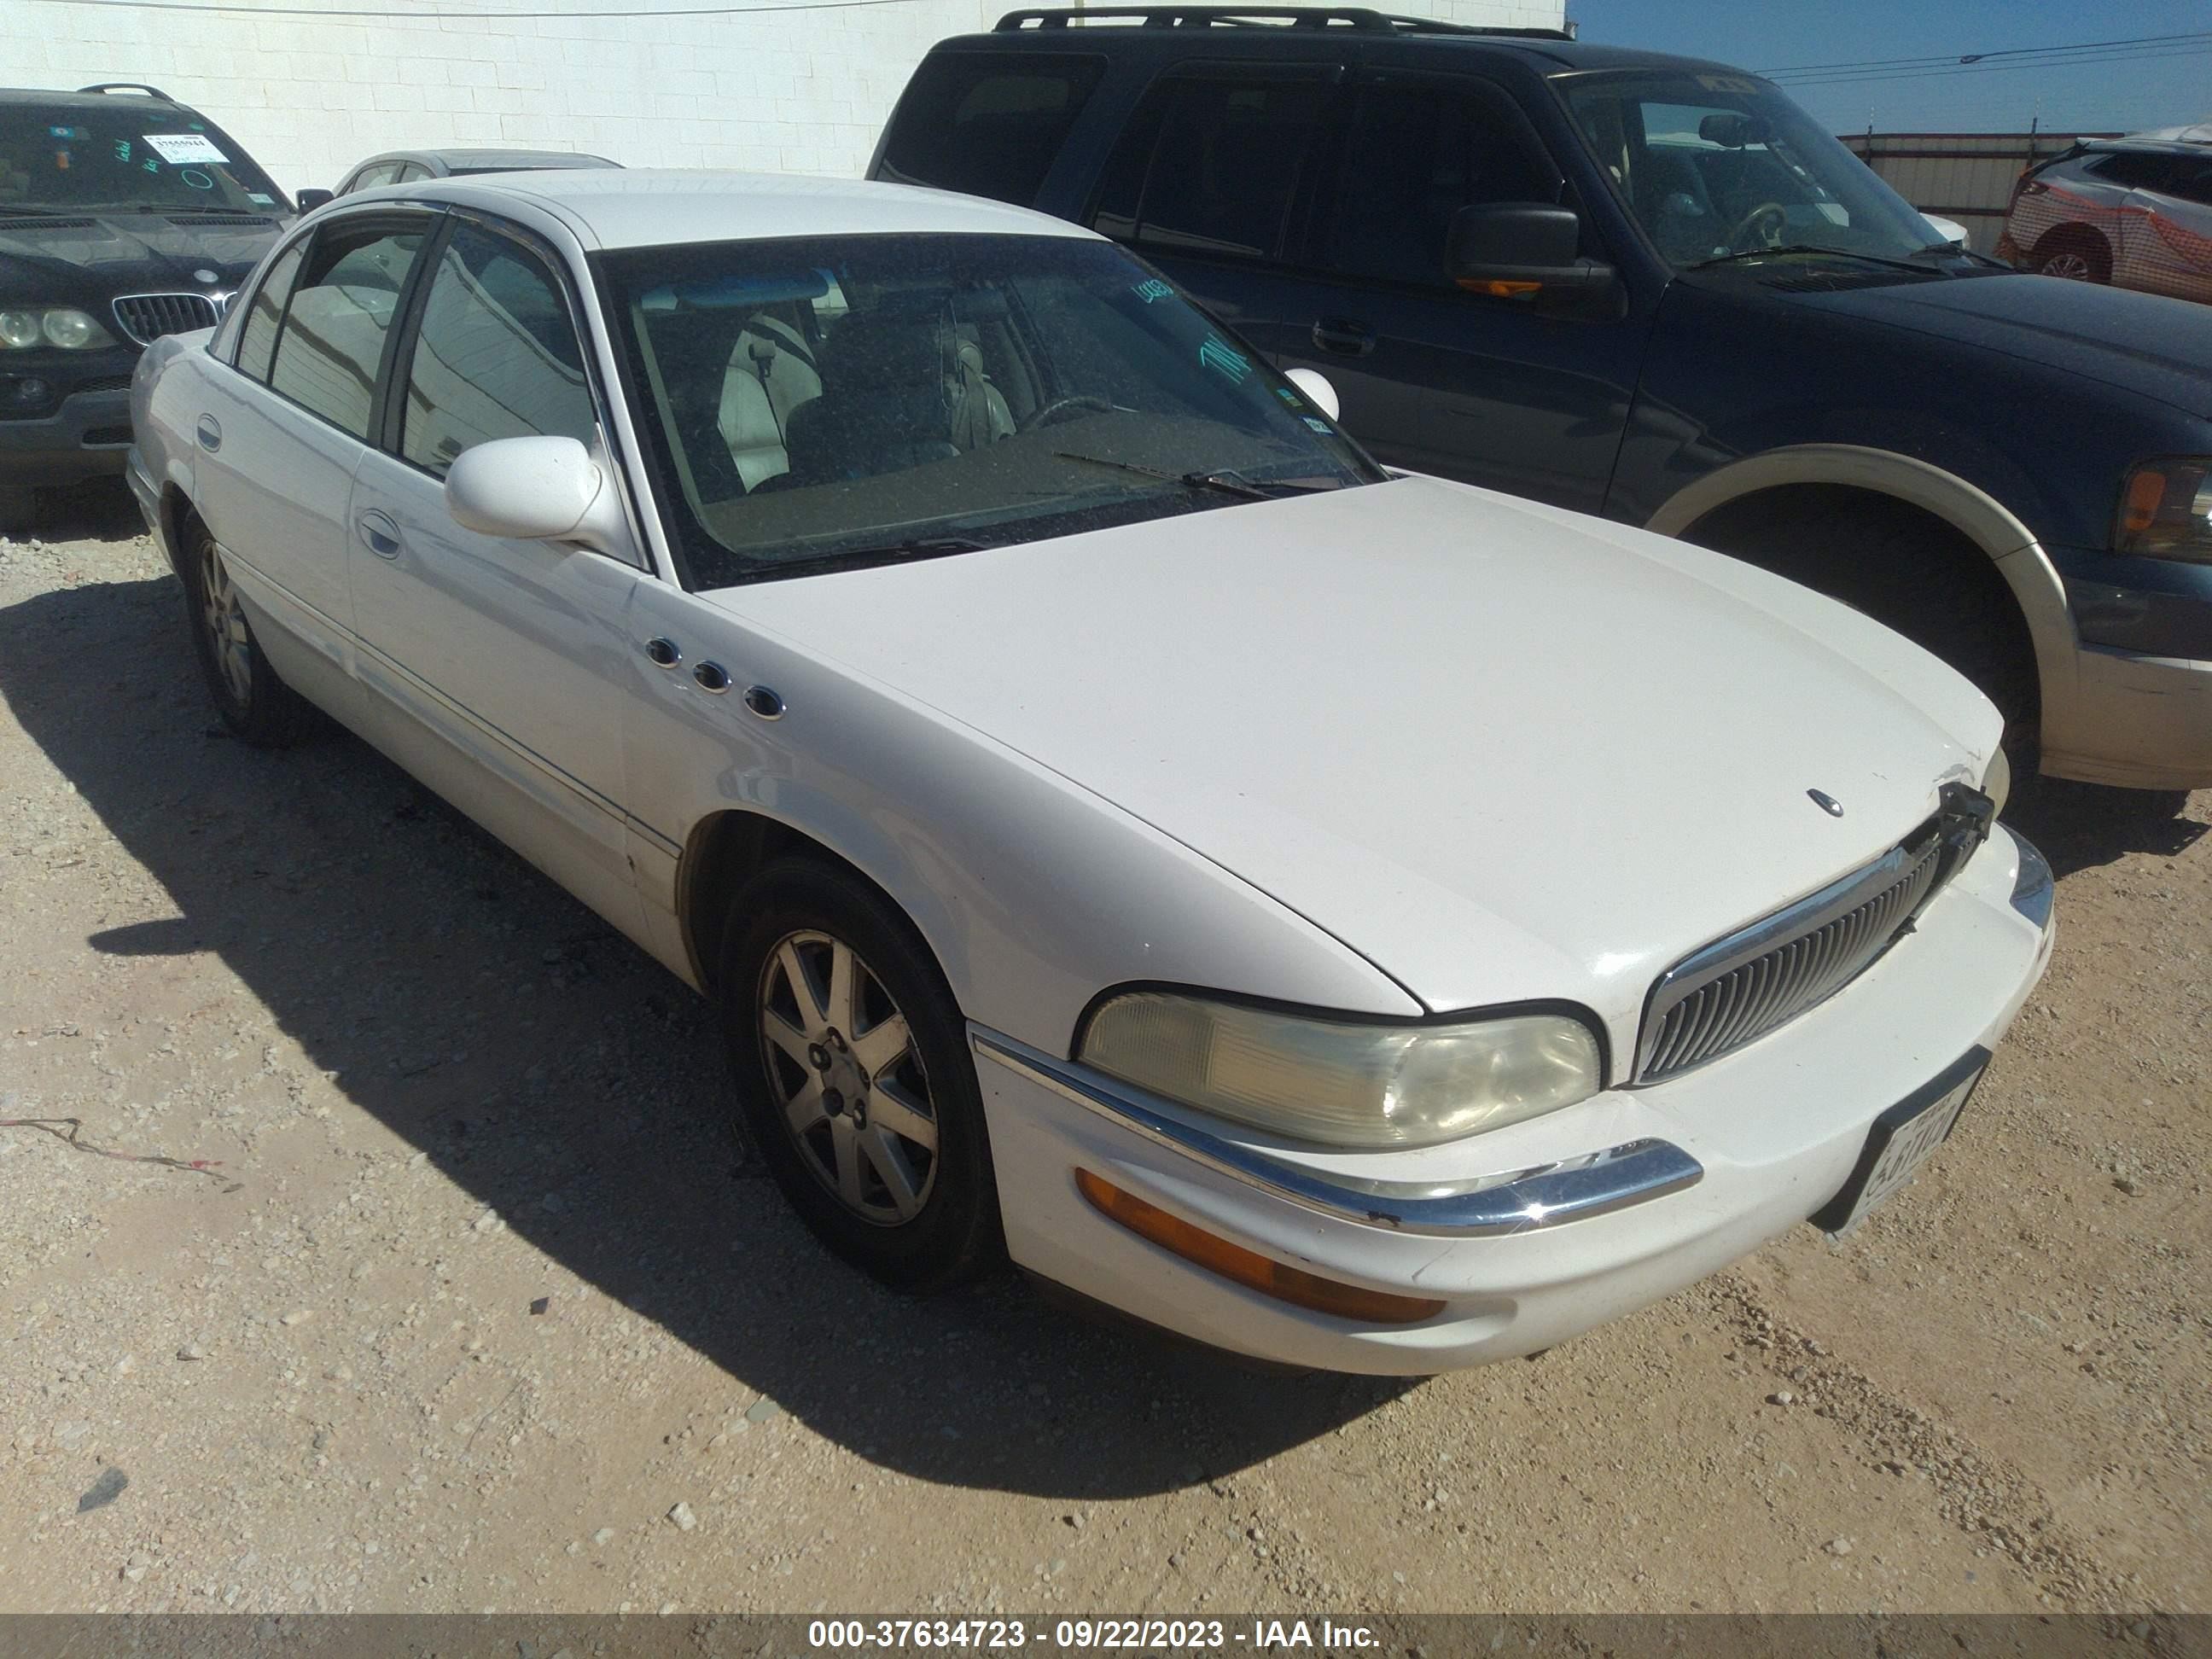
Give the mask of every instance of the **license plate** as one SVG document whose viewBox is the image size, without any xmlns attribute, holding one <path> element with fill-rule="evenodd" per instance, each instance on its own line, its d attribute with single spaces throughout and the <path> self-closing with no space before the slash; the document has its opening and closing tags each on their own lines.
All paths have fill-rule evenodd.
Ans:
<svg viewBox="0 0 2212 1659">
<path fill-rule="evenodd" d="M 1918 1168 L 1948 1137 L 1991 1056 L 1978 1048 L 1905 1100 L 1885 1111 L 1875 1122 L 1851 1177 L 1831 1200 L 1810 1218 L 1815 1225 L 1838 1235 L 1851 1231 L 1872 1211 L 1908 1183 Z"/>
</svg>

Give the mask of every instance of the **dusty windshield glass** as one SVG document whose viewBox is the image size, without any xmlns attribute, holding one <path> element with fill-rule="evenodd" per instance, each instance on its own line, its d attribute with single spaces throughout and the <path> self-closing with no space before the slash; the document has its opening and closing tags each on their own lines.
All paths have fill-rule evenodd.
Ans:
<svg viewBox="0 0 2212 1659">
<path fill-rule="evenodd" d="M 609 254 L 599 268 L 624 343 L 692 585 L 702 586 L 1025 542 L 1149 518 L 1376 481 L 1381 475 L 1295 387 L 1212 325 L 1169 283 L 1109 243 L 1057 236 L 877 235 L 726 243 Z"/>
<path fill-rule="evenodd" d="M 1858 159 L 1771 84 L 1745 74 L 1668 70 L 1613 72 L 1564 77 L 1555 82 L 1601 167 L 1668 260 L 1685 267 L 1781 248 L 1808 248 L 1880 259 L 1906 259 L 1921 253 L 1939 240 L 1923 219 Z"/>
<path fill-rule="evenodd" d="M 170 211 L 210 209 L 274 214 L 289 207 L 266 175 L 228 138 L 186 112 L 126 94 L 97 106 L 0 102 L 0 210 L 48 208 L 65 211 L 139 208 Z"/>
</svg>

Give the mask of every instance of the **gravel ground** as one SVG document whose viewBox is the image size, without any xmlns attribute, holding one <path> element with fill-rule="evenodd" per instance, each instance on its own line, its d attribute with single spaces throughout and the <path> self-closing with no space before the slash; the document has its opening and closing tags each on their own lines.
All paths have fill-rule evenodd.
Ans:
<svg viewBox="0 0 2212 1659">
<path fill-rule="evenodd" d="M 1214 1610 L 1306 1606 L 1394 1609 L 2203 1610 L 2212 1607 L 2206 1168 L 2212 793 L 2175 805 L 2054 788 L 2023 819 L 2062 872 L 2056 960 L 1954 1139 L 1920 1180 L 1842 1247 L 1802 1228 L 1708 1284 L 1541 1357 L 1415 1384 L 1264 1374 L 1076 1320 L 1011 1280 L 926 1304 L 902 1301 L 836 1264 L 811 1243 L 721 1127 L 719 1056 L 700 1002 L 596 920 L 356 741 L 337 734 L 285 756 L 252 752 L 223 736 L 191 666 L 178 589 L 118 491 L 79 495 L 46 541 L 0 548 L 0 1118 L 81 1119 L 81 1139 L 0 1128 L 0 1610 Z M 93 1151 L 220 1162 L 204 1169 L 92 1156 Z"/>
</svg>

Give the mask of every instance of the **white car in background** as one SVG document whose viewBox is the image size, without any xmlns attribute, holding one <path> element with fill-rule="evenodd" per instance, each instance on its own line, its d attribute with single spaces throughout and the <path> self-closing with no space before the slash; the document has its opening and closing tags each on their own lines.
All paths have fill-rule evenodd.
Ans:
<svg viewBox="0 0 2212 1659">
<path fill-rule="evenodd" d="M 898 1285 L 941 1286 L 1000 1259 L 1186 1335 L 1272 1361 L 1413 1374 L 1539 1349 L 1687 1284 L 1808 1217 L 1840 1231 L 1896 1190 L 1942 1138 L 2046 961 L 2051 884 L 2040 858 L 1994 818 L 2005 789 L 1997 713 L 1962 678 L 1900 637 L 1806 590 L 1687 544 L 1374 465 L 1335 428 L 1319 377 L 1283 378 L 1130 255 L 1086 231 L 1019 209 L 888 185 L 608 170 L 430 183 L 346 198 L 297 228 L 216 331 L 158 342 L 137 379 L 135 489 L 182 579 L 200 658 L 223 718 L 250 742 L 290 741 L 318 704 L 494 830 L 720 1007 L 746 1127 L 799 1215 L 838 1253 Z"/>
</svg>

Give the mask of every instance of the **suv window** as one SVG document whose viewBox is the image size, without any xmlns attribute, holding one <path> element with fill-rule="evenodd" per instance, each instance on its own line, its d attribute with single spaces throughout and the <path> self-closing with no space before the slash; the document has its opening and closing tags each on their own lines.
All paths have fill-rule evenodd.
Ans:
<svg viewBox="0 0 2212 1659">
<path fill-rule="evenodd" d="M 399 163 L 392 162 L 364 168 L 342 188 L 340 193 L 349 193 L 393 183 L 399 169 Z"/>
<path fill-rule="evenodd" d="M 1498 95 L 1478 85 L 1390 81 L 1364 87 L 1352 121 L 1322 259 L 1332 269 L 1364 277 L 1451 287 L 1446 254 L 1449 223 L 1460 208 L 1478 204 L 1557 202 L 1561 175 L 1530 143 Z"/>
<path fill-rule="evenodd" d="M 1167 251 L 1262 260 L 1282 258 L 1290 234 L 1293 206 L 1319 161 L 1335 90 L 1318 73 L 1293 77 L 1243 78 L 1220 72 L 1208 76 L 1173 76 L 1153 90 L 1109 161 L 1093 227 L 1108 236 Z"/>
<path fill-rule="evenodd" d="M 943 53 L 924 59 L 902 98 L 886 143 L 881 177 L 966 192 L 1024 205 L 1033 203 L 1048 171 L 1107 66 L 1103 56 L 1024 54 Z"/>
<path fill-rule="evenodd" d="M 23 204 L 73 209 L 131 209 L 276 213 L 285 210 L 284 199 L 264 173 L 226 135 L 191 109 L 136 96 L 115 96 L 96 105 L 82 99 L 52 105 L 24 100 L 0 105 L 0 210 Z"/>
<path fill-rule="evenodd" d="M 426 232 L 419 226 L 396 228 L 388 221 L 369 226 L 331 228 L 316 239 L 292 295 L 277 341 L 269 384 L 280 394 L 358 438 L 368 439 L 382 349 L 402 289 Z"/>
<path fill-rule="evenodd" d="M 408 374 L 401 442 L 404 459 L 441 477 L 465 449 L 489 440 L 522 435 L 565 435 L 590 445 L 598 434 L 578 337 L 559 284 L 537 256 L 504 236 L 463 225 L 448 240 L 432 275 Z"/>
</svg>

